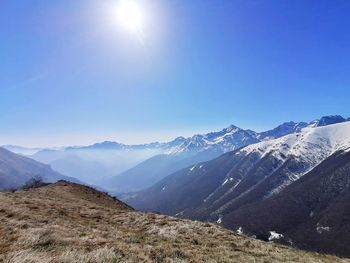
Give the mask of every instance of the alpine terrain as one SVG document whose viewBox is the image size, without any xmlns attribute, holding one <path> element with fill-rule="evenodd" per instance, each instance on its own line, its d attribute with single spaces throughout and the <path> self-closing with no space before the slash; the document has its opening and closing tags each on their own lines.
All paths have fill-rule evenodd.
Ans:
<svg viewBox="0 0 350 263">
<path fill-rule="evenodd" d="M 243 207 L 255 204 L 259 207 L 261 202 L 268 200 L 283 192 L 288 186 L 292 187 L 296 182 L 301 183 L 300 178 L 309 173 L 321 163 L 334 154 L 347 150 L 350 146 L 350 122 L 343 122 L 337 124 L 304 128 L 301 132 L 292 134 L 276 139 L 264 141 L 223 155 L 208 162 L 200 163 L 172 174 L 148 189 L 128 196 L 124 200 L 140 210 L 157 211 L 167 214 L 202 220 L 217 221 L 234 230 L 240 229 L 240 224 L 231 223 L 230 216 Z M 317 250 L 323 250 L 316 244 L 313 248 Z M 346 254 L 347 252 L 343 250 L 339 254 Z M 344 173 L 345 181 L 348 174 Z M 275 231 L 267 225 L 270 231 Z M 244 216 L 239 218 L 244 221 Z M 342 188 L 337 191 L 343 192 Z"/>
</svg>

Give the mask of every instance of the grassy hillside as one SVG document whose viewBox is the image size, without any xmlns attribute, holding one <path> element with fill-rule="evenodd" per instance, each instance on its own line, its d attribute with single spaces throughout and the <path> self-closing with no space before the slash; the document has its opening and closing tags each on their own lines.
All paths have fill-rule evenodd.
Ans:
<svg viewBox="0 0 350 263">
<path fill-rule="evenodd" d="M 121 202 L 112 198 L 105 194 L 86 187 L 62 181 L 45 187 L 13 193 L 0 193 L 0 262 L 58 262 L 62 263 L 83 262 L 221 262 L 350 262 L 344 259 L 300 251 L 271 243 L 266 243 L 235 234 L 216 225 L 186 220 L 150 213 L 140 213 Z"/>
</svg>

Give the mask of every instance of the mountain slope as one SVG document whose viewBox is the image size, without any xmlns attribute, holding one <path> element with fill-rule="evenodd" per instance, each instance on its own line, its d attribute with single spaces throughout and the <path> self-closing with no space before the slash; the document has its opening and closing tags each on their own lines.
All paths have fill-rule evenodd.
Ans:
<svg viewBox="0 0 350 263">
<path fill-rule="evenodd" d="M 286 243 L 291 243 L 297 246 L 305 249 L 309 249 L 346 256 L 350 257 L 350 248 L 348 245 L 350 241 L 350 237 L 348 233 L 350 232 L 350 152 L 339 151 L 331 156 L 302 178 L 288 187 L 280 193 L 272 198 L 256 203 L 242 207 L 224 216 L 222 220 L 223 225 L 232 229 L 240 229 L 246 233 L 252 234 L 267 239 L 270 235 L 270 230 L 283 235 L 279 241 Z"/>
<path fill-rule="evenodd" d="M 0 189 L 6 189 L 17 188 L 23 185 L 27 181 L 35 176 L 39 176 L 43 178 L 47 182 L 52 182 L 63 179 L 78 182 L 76 179 L 64 176 L 52 170 L 50 166 L 42 164 L 31 159 L 20 155 L 15 154 L 5 149 L 0 148 Z"/>
<path fill-rule="evenodd" d="M 288 135 L 278 139 L 266 141 L 251 145 L 239 150 L 225 154 L 214 160 L 193 166 L 173 174 L 146 190 L 125 198 L 127 202 L 139 209 L 144 210 L 157 211 L 172 215 L 176 214 L 191 218 L 216 221 L 244 205 L 260 201 L 276 194 L 308 172 L 336 151 L 350 147 L 350 123 L 346 122 L 328 126 L 304 129 L 301 133 Z"/>
<path fill-rule="evenodd" d="M 0 193 L 0 262 L 32 262 L 75 263 L 86 262 L 103 262 L 107 263 L 118 262 L 282 262 L 288 260 L 288 262 L 350 262 L 345 259 L 305 252 L 275 244 L 267 243 L 238 235 L 213 224 L 203 223 L 179 219 L 156 214 L 137 212 L 124 204 L 102 193 L 86 187 L 61 181 L 55 184 L 37 189 L 12 193 Z"/>
</svg>

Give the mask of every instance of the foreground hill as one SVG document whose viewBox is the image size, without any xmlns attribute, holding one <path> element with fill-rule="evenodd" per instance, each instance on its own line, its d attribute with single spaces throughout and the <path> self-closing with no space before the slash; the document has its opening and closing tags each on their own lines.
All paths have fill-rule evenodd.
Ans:
<svg viewBox="0 0 350 263">
<path fill-rule="evenodd" d="M 5 149 L 0 147 L 0 190 L 16 188 L 20 187 L 31 178 L 39 176 L 46 182 L 55 182 L 63 179 L 71 181 L 78 182 L 75 178 L 67 177 L 59 173 L 52 170 L 50 166 L 38 162 L 26 157 L 19 155 L 13 153 Z"/>
<path fill-rule="evenodd" d="M 63 181 L 45 187 L 13 193 L 0 193 L 0 262 L 68 262 L 103 262 L 107 263 L 111 262 L 287 262 L 350 262 L 349 260 L 339 258 L 300 251 L 271 243 L 267 243 L 235 234 L 216 225 L 191 221 L 150 213 L 140 213 L 121 202 L 93 189 Z"/>
</svg>

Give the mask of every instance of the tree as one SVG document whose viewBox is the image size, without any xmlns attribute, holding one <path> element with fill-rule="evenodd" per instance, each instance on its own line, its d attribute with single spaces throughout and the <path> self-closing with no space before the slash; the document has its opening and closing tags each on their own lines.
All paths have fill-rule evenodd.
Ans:
<svg viewBox="0 0 350 263">
<path fill-rule="evenodd" d="M 33 188 L 37 188 L 48 185 L 48 184 L 44 182 L 43 178 L 40 176 L 34 176 L 25 183 L 22 188 L 24 190 L 32 189 Z"/>
</svg>

